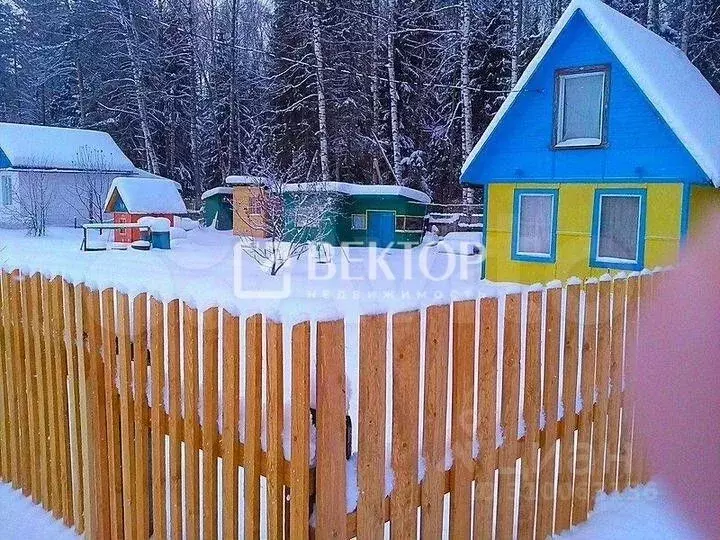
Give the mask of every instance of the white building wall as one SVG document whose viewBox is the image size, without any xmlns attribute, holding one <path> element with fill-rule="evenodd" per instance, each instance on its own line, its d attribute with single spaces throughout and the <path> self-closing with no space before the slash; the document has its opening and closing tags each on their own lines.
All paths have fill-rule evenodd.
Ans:
<svg viewBox="0 0 720 540">
<path fill-rule="evenodd" d="M 80 225 L 90 221 L 89 210 L 91 197 L 94 201 L 93 205 L 95 209 L 104 199 L 111 182 L 120 173 L 110 173 L 59 171 L 0 171 L 0 180 L 4 176 L 10 176 L 13 184 L 13 200 L 11 206 L 3 205 L 0 198 L 0 228 L 23 228 L 22 216 L 28 212 L 27 208 L 30 201 L 46 200 L 48 226 L 69 226 Z M 99 193 L 99 197 L 90 193 Z"/>
</svg>

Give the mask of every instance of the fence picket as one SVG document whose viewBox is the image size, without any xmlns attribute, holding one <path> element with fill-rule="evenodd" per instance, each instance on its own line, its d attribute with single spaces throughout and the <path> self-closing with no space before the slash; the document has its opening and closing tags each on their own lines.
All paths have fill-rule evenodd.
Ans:
<svg viewBox="0 0 720 540">
<path fill-rule="evenodd" d="M 480 333 L 479 386 L 477 404 L 477 436 L 479 444 L 479 457 L 475 481 L 474 536 L 475 540 L 493 537 L 494 527 L 493 515 L 495 494 L 495 476 L 497 453 L 496 429 L 497 425 L 497 368 L 498 326 L 498 298 L 482 298 L 479 303 L 481 329 Z"/>
<path fill-rule="evenodd" d="M 121 449 L 120 444 L 120 430 L 119 397 L 115 388 L 117 359 L 116 354 L 117 334 L 115 320 L 115 301 L 113 289 L 106 289 L 101 293 L 102 313 L 102 353 L 104 368 L 104 375 L 107 435 L 108 439 L 107 456 L 107 464 L 109 477 L 110 511 L 111 528 L 112 538 L 122 538 L 123 518 Z"/>
<path fill-rule="evenodd" d="M 639 344 L 643 338 L 642 333 L 644 329 L 640 324 L 641 318 L 647 311 L 647 307 L 650 302 L 650 297 L 652 290 L 652 279 L 651 275 L 645 274 L 641 274 L 638 279 L 637 286 L 637 293 L 638 311 L 636 321 L 635 338 Z M 633 434 L 632 451 L 632 457 L 630 483 L 631 486 L 636 486 L 640 484 L 644 481 L 643 475 L 645 474 L 645 460 L 646 452 L 644 442 L 636 429 Z"/>
<path fill-rule="evenodd" d="M 246 320 L 246 365 L 245 402 L 245 445 L 244 492 L 245 504 L 244 537 L 258 539 L 260 532 L 260 477 L 262 386 L 262 315 L 254 315 Z"/>
<path fill-rule="evenodd" d="M 611 330 L 611 354 L 610 377 L 608 408 L 608 419 L 605 482 L 605 491 L 609 493 L 617 489 L 619 457 L 619 449 L 622 387 L 622 368 L 624 353 L 625 322 L 624 318 L 626 294 L 626 279 L 614 279 L 613 284 L 612 319 Z"/>
<path fill-rule="evenodd" d="M 636 354 L 638 299 L 638 276 L 630 276 L 627 281 L 626 287 L 627 300 L 626 304 L 625 347 L 625 357 L 622 368 L 621 407 L 622 411 L 618 484 L 617 488 L 620 492 L 630 486 L 633 444 L 634 418 L 635 411 L 632 401 L 632 390 L 628 384 L 632 376 L 632 366 Z"/>
<path fill-rule="evenodd" d="M 11 481 L 11 464 L 10 453 L 11 449 L 10 440 L 10 415 L 8 409 L 8 394 L 10 387 L 6 378 L 8 373 L 6 369 L 8 348 L 5 338 L 5 326 L 7 323 L 6 313 L 5 296 L 2 290 L 2 278 L 0 278 L 0 428 L 2 428 L 0 432 L 0 477 L 6 482 Z"/>
<path fill-rule="evenodd" d="M 18 429 L 19 460 L 18 458 L 19 474 L 18 478 L 19 486 L 25 495 L 29 495 L 30 465 L 29 456 L 27 451 L 29 440 L 28 424 L 23 420 L 27 418 L 28 410 L 25 375 L 25 354 L 22 327 L 20 291 L 20 281 L 21 277 L 19 271 L 14 271 L 10 276 L 10 285 L 9 296 L 13 346 L 13 367 L 15 374 L 14 378 L 17 414 L 19 414 Z M 62 507 L 59 495 L 61 487 L 57 486 L 57 504 L 53 510 L 58 517 L 62 517 Z"/>
<path fill-rule="evenodd" d="M 474 464 L 472 455 L 473 433 L 473 396 L 475 344 L 475 301 L 465 301 L 453 303 L 453 346 L 451 444 L 454 461 L 453 473 L 450 477 L 450 535 L 454 538 L 470 538 L 471 530 L 472 496 L 472 482 L 474 474 Z"/>
<path fill-rule="evenodd" d="M 37 440 L 38 428 L 37 387 L 35 383 L 36 369 L 35 353 L 31 319 L 32 308 L 29 291 L 31 279 L 23 274 L 20 286 L 21 290 L 22 330 L 25 354 L 24 360 L 25 384 L 25 390 L 28 404 L 27 417 L 28 432 L 27 451 L 29 458 L 30 475 L 28 485 L 31 496 L 34 502 L 38 503 L 40 486 L 39 475 L 39 468 L 37 451 L 39 444 Z"/>
<path fill-rule="evenodd" d="M 290 529 L 292 533 L 292 538 L 304 539 L 309 537 L 310 478 L 309 470 L 310 462 L 310 324 L 306 322 L 294 326 L 292 330 L 292 393 L 291 432 L 292 436 L 291 457 L 290 512 Z"/>
<path fill-rule="evenodd" d="M 222 329 L 223 341 L 223 372 L 222 459 L 222 499 L 223 503 L 222 514 L 222 529 L 223 537 L 230 538 L 238 538 L 238 463 L 236 457 L 236 450 L 238 435 L 240 358 L 239 349 L 239 318 L 223 311 Z"/>
<path fill-rule="evenodd" d="M 133 301 L 133 339 L 134 399 L 135 453 L 135 494 L 136 534 L 142 538 L 150 536 L 150 519 L 149 510 L 150 506 L 149 487 L 148 431 L 149 426 L 147 392 L 147 371 L 148 365 L 147 352 L 148 348 L 147 309 L 147 297 L 144 293 L 136 296 Z"/>
<path fill-rule="evenodd" d="M 392 319 L 393 337 L 392 371 L 393 377 L 392 396 L 392 467 L 394 474 L 394 484 L 390 499 L 390 532 L 394 537 L 405 538 L 415 538 L 417 534 L 417 516 L 415 498 L 417 490 L 418 468 L 418 428 L 419 386 L 419 352 L 420 316 L 418 312 L 407 312 L 394 315 Z"/>
<path fill-rule="evenodd" d="M 57 511 L 61 505 L 60 494 L 60 476 L 57 439 L 58 435 L 57 431 L 58 427 L 56 413 L 58 405 L 57 400 L 55 369 L 57 355 L 54 325 L 55 323 L 52 311 L 52 297 L 50 281 L 43 277 L 41 281 L 44 341 L 45 349 L 44 376 L 47 408 L 47 454 L 49 462 L 48 469 L 50 484 L 48 488 L 49 508 L 56 516 L 60 515 Z"/>
<path fill-rule="evenodd" d="M 70 447 L 71 481 L 73 517 L 73 522 L 76 529 L 80 534 L 84 531 L 83 514 L 83 501 L 82 456 L 81 443 L 79 391 L 78 370 L 78 349 L 75 337 L 76 322 L 75 317 L 75 286 L 64 280 L 62 284 L 64 301 L 63 306 L 65 348 L 66 352 L 68 380 L 69 441 Z M 40 361 L 40 341 L 39 318 L 33 313 L 33 329 L 36 367 Z M 39 283 L 33 275 L 30 285 L 30 303 L 32 311 L 39 309 L 38 303 L 39 295 Z M 42 398 L 38 383 L 38 415 L 44 414 L 44 402 L 41 408 L 40 403 Z M 39 377 L 40 371 L 36 368 L 36 382 Z"/>
<path fill-rule="evenodd" d="M 167 328 L 168 380 L 169 390 L 168 395 L 169 417 L 169 482 L 170 526 L 169 537 L 175 540 L 180 540 L 183 536 L 182 479 L 182 410 L 181 369 L 180 304 L 179 300 L 173 300 L 167 304 Z"/>
<path fill-rule="evenodd" d="M 541 407 L 542 331 L 542 291 L 530 291 L 528 295 L 526 342 L 525 375 L 523 418 L 526 426 L 525 440 L 522 448 L 518 529 L 518 538 L 523 540 L 534 538 L 535 523 L 536 495 L 538 468 L 539 432 L 539 423 Z"/>
<path fill-rule="evenodd" d="M 516 476 L 516 462 L 518 455 L 518 425 L 520 374 L 521 305 L 520 294 L 512 294 L 505 297 L 505 315 L 504 320 L 501 419 L 504 435 L 504 441 L 499 450 L 498 476 L 497 537 L 504 538 L 513 537 Z"/>
<path fill-rule="evenodd" d="M 598 308 L 598 328 L 596 366 L 596 377 L 595 390 L 597 398 L 593 414 L 592 473 L 591 471 L 589 510 L 593 509 L 596 493 L 603 489 L 605 454 L 605 448 L 607 433 L 608 389 L 610 357 L 610 316 L 611 289 L 612 283 L 608 280 L 601 280 L 599 285 Z"/>
<path fill-rule="evenodd" d="M 344 321 L 332 321 L 318 323 L 317 330 L 317 452 L 316 509 L 317 525 L 316 534 L 318 538 L 337 538 L 346 536 L 346 453 L 345 420 L 347 404 L 346 395 Z"/>
<path fill-rule="evenodd" d="M 166 538 L 166 488 L 165 467 L 166 461 L 165 432 L 162 425 L 165 415 L 164 394 L 165 374 L 164 305 L 155 298 L 150 298 L 150 352 L 151 398 L 150 402 L 151 420 L 151 464 L 152 472 L 151 476 L 152 486 L 152 527 L 153 535 L 159 538 Z"/>
<path fill-rule="evenodd" d="M 185 449 L 185 481 L 186 537 L 195 539 L 200 537 L 200 523 L 199 464 L 200 436 L 198 406 L 199 391 L 198 374 L 199 353 L 198 348 L 198 311 L 184 303 L 183 321 L 184 381 L 184 427 Z"/>
<path fill-rule="evenodd" d="M 447 393 L 450 310 L 449 306 L 432 306 L 427 309 L 426 326 L 424 413 L 423 440 L 423 456 L 427 470 L 422 485 L 421 500 L 422 504 L 421 525 L 421 537 L 426 540 L 436 539 L 442 537 L 445 485 L 445 472 L 447 420 Z M 377 392 L 384 394 L 384 362 L 383 365 L 383 385 Z M 366 391 L 369 395 L 374 393 L 372 384 Z M 384 399 L 381 408 L 384 420 Z M 385 335 L 381 336 L 384 344 Z"/>
<path fill-rule="evenodd" d="M 89 467 L 92 477 L 93 528 L 92 536 L 110 538 L 110 502 L 108 489 L 109 483 L 109 473 L 106 460 L 108 444 L 105 416 L 105 406 L 104 371 L 102 366 L 101 349 L 102 345 L 101 328 L 101 313 L 99 292 L 84 288 L 84 321 L 87 332 L 88 345 L 87 350 L 87 399 L 90 440 Z"/>
<path fill-rule="evenodd" d="M 218 308 L 211 308 L 203 312 L 203 354 L 202 393 L 203 413 L 202 432 L 203 462 L 202 473 L 203 485 L 202 489 L 203 511 L 203 538 L 214 539 L 218 537 L 217 502 L 217 457 L 215 451 L 218 439 Z"/>
<path fill-rule="evenodd" d="M 571 521 L 573 495 L 573 483 L 575 444 L 577 384 L 579 347 L 579 314 L 581 285 L 576 284 L 567 285 L 564 317 L 565 323 L 563 366 L 562 370 L 563 382 L 562 390 L 563 418 L 563 429 L 560 437 L 559 476 L 556 498 L 557 503 L 555 533 L 569 529 Z"/>
<path fill-rule="evenodd" d="M 591 283 L 586 286 L 584 312 L 584 322 L 582 332 L 582 358 L 580 392 L 580 398 L 582 402 L 582 408 L 579 414 L 577 436 L 577 459 L 575 469 L 575 487 L 573 495 L 572 524 L 577 524 L 586 520 L 588 512 L 590 468 L 592 421 L 595 381 L 597 323 L 598 289 L 597 283 Z"/>
<path fill-rule="evenodd" d="M 15 380 L 14 358 L 16 353 L 13 342 L 13 336 L 10 300 L 10 284 L 11 280 L 10 275 L 3 269 L 0 278 L 2 289 L 2 318 L 4 338 L 5 370 L 5 386 L 7 393 L 7 409 L 9 441 L 9 461 L 10 479 L 13 487 L 17 489 L 20 485 L 19 463 L 20 455 L 18 423 L 19 419 L 16 395 L 18 387 Z M 49 500 L 46 507 L 50 507 Z"/>
<path fill-rule="evenodd" d="M 134 417 L 133 383 L 130 304 L 127 294 L 117 292 L 117 327 L 118 349 L 118 372 L 120 404 L 121 446 L 122 470 L 124 539 L 128 540 L 136 538 L 134 520 L 136 505 L 134 480 L 135 462 L 134 434 L 135 430 Z"/>
<path fill-rule="evenodd" d="M 86 288 L 82 285 L 76 285 L 74 289 L 75 319 L 76 324 L 75 331 L 75 339 L 77 344 L 78 362 L 78 395 L 80 416 L 81 448 L 82 457 L 81 464 L 81 471 L 83 490 L 83 524 L 88 538 L 95 533 L 93 512 L 93 494 L 91 452 L 91 422 L 89 406 L 88 387 L 89 374 L 88 363 L 90 358 L 89 351 L 88 337 L 85 331 L 89 317 L 88 310 L 88 297 Z M 43 326 L 45 318 L 43 315 Z"/>
<path fill-rule="evenodd" d="M 283 384 L 283 328 L 281 323 L 268 321 L 266 329 L 267 370 L 267 408 L 268 444 L 267 491 L 268 517 L 268 535 L 272 538 L 281 538 L 284 530 L 283 518 L 284 502 L 284 487 L 282 479 L 282 464 L 284 459 L 282 434 L 283 430 L 284 401 Z"/>
<path fill-rule="evenodd" d="M 546 307 L 545 348 L 543 394 L 543 407 L 545 422 L 540 453 L 537 532 L 538 538 L 545 538 L 553 533 L 556 474 L 556 446 L 558 430 L 559 372 L 560 335 L 562 316 L 561 310 L 562 288 L 551 288 L 547 290 Z"/>
</svg>

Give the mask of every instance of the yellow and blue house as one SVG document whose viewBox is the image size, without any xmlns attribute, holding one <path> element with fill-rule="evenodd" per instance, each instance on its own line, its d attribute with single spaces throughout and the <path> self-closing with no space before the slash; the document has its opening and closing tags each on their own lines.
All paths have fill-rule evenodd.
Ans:
<svg viewBox="0 0 720 540">
<path fill-rule="evenodd" d="M 480 139 L 464 165 L 461 179 L 464 186 L 483 186 L 485 203 L 484 230 L 486 250 L 485 275 L 489 280 L 531 283 L 578 276 L 584 278 L 622 270 L 633 271 L 676 263 L 684 241 L 701 227 L 703 218 L 720 207 L 720 96 L 681 51 L 654 33 L 597 0 L 573 0 Z"/>
</svg>

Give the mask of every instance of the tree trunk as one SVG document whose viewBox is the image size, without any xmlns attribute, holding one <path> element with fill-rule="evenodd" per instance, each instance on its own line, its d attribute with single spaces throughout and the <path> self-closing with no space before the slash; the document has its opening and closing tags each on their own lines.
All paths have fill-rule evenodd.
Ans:
<svg viewBox="0 0 720 540">
<path fill-rule="evenodd" d="M 522 32 L 522 18 L 523 0 L 512 0 L 511 42 L 511 72 L 510 87 L 513 88 L 517 82 L 519 77 L 519 71 L 520 43 Z"/>
<path fill-rule="evenodd" d="M 130 61 L 138 111 L 142 132 L 147 166 L 153 174 L 159 174 L 159 164 L 152 140 L 147 101 L 147 90 L 143 78 L 136 47 L 139 43 L 139 38 L 135 24 L 132 8 L 128 1 L 121 2 L 121 22 L 124 30 L 125 44 Z"/>
<path fill-rule="evenodd" d="M 320 28 L 320 17 L 318 1 L 314 0 L 312 6 L 312 33 L 313 45 L 316 62 L 317 95 L 318 101 L 318 120 L 320 152 L 321 177 L 323 182 L 328 182 L 330 178 L 326 105 L 324 74 L 325 68 Z"/>
<path fill-rule="evenodd" d="M 461 75 L 460 79 L 463 122 L 463 157 L 467 157 L 470 153 L 473 147 L 472 124 L 472 106 L 469 85 L 470 87 L 470 62 L 469 58 L 470 38 L 470 0 L 461 0 Z"/>
<path fill-rule="evenodd" d="M 388 27 L 387 43 L 388 65 L 387 63 L 390 94 L 390 104 L 391 136 L 393 156 L 393 171 L 396 183 L 403 186 L 403 170 L 400 146 L 400 135 L 398 105 L 399 97 L 396 76 L 395 51 L 395 34 L 397 27 L 397 22 L 396 5 L 395 0 L 389 0 L 388 5 L 389 29 Z"/>
<path fill-rule="evenodd" d="M 660 24 L 659 23 L 659 0 L 648 0 L 647 18 L 647 22 L 646 26 L 655 33 L 659 33 Z"/>
<path fill-rule="evenodd" d="M 379 37 L 379 17 L 378 0 L 373 0 L 372 5 L 372 11 L 370 25 L 370 30 L 372 34 L 371 86 L 372 108 L 372 130 L 376 143 L 373 149 L 373 179 L 375 184 L 381 184 L 382 182 L 379 165 L 381 148 L 378 147 L 379 141 L 381 106 L 379 83 L 379 52 L 380 48 Z"/>
<path fill-rule="evenodd" d="M 692 0 L 685 0 L 683 6 L 683 16 L 680 47 L 683 53 L 687 55 L 688 53 L 690 42 L 690 27 L 692 16 L 692 12 L 693 4 Z"/>
</svg>

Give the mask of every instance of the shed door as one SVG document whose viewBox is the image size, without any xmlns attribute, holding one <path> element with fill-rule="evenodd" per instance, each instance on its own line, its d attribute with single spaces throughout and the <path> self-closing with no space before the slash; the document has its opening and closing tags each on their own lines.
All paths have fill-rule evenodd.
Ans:
<svg viewBox="0 0 720 540">
<path fill-rule="evenodd" d="M 379 247 L 386 247 L 392 245 L 395 239 L 395 213 L 391 211 L 368 211 L 367 236 L 368 244 L 374 243 Z"/>
</svg>

